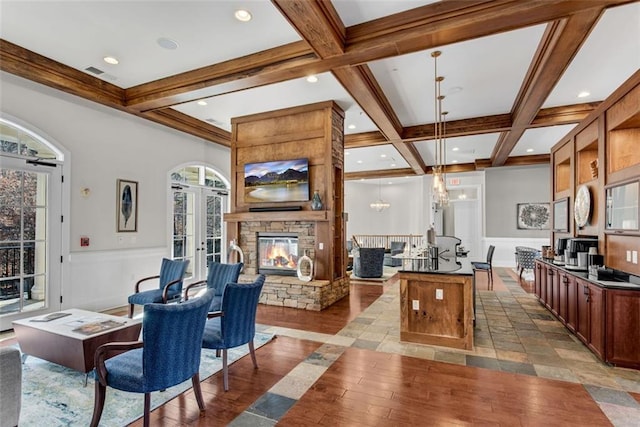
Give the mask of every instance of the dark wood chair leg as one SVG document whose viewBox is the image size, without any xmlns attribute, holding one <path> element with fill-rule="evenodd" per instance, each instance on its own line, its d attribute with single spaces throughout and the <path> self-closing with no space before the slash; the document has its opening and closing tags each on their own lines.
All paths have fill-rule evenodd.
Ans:
<svg viewBox="0 0 640 427">
<path fill-rule="evenodd" d="M 149 427 L 150 423 L 150 393 L 145 393 L 144 398 L 144 415 L 143 426 L 145 427 Z"/>
<path fill-rule="evenodd" d="M 255 370 L 256 369 L 258 368 L 257 360 L 256 358 L 254 344 L 253 340 L 250 340 L 248 344 L 250 352 L 250 353 Z"/>
<path fill-rule="evenodd" d="M 228 392 L 228 375 L 227 354 L 227 349 L 223 349 L 222 351 L 223 365 L 223 380 L 224 390 Z"/>
<path fill-rule="evenodd" d="M 194 392 L 200 411 L 204 411 L 205 410 L 205 406 L 202 394 L 200 382 L 198 373 L 196 373 L 192 378 L 192 383 Z"/>
<path fill-rule="evenodd" d="M 128 314 L 129 318 L 133 318 L 134 310 L 134 304 L 130 304 L 129 307 L 129 312 Z"/>
<path fill-rule="evenodd" d="M 106 386 L 102 386 L 99 381 L 95 381 L 95 385 L 94 408 L 92 418 L 90 425 L 92 427 L 97 427 L 101 418 L 104 406 L 106 393 Z"/>
</svg>

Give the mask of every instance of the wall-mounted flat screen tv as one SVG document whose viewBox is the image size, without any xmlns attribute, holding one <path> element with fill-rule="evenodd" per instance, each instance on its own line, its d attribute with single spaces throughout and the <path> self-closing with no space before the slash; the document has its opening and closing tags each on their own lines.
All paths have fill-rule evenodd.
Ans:
<svg viewBox="0 0 640 427">
<path fill-rule="evenodd" d="M 309 184 L 308 159 L 300 159 L 244 164 L 244 200 L 249 203 L 307 201 L 309 200 Z"/>
</svg>

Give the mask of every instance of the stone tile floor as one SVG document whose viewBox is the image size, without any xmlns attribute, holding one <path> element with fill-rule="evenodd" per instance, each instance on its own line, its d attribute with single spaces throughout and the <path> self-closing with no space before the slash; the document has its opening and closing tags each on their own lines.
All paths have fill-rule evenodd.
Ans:
<svg viewBox="0 0 640 427">
<path fill-rule="evenodd" d="M 476 298 L 477 310 L 475 333 L 475 348 L 471 351 L 399 342 L 399 287 L 397 281 L 385 286 L 384 294 L 335 336 L 291 329 L 261 325 L 259 329 L 272 333 L 310 340 L 316 340 L 324 343 L 318 350 L 271 389 L 267 396 L 243 414 L 231 425 L 275 425 L 281 407 L 289 407 L 293 401 L 299 399 L 340 355 L 349 346 L 455 364 L 471 366 L 583 384 L 615 427 L 640 426 L 640 402 L 629 393 L 640 394 L 640 371 L 607 366 L 601 362 L 537 301 L 535 296 L 524 291 L 506 269 L 495 269 L 507 290 L 503 291 L 479 291 Z M 266 409 L 270 402 L 274 409 Z"/>
</svg>

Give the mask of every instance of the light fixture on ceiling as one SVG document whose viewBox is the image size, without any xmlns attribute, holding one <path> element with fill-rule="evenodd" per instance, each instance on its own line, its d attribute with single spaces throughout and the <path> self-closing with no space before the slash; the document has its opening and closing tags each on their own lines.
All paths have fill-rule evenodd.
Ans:
<svg viewBox="0 0 640 427">
<path fill-rule="evenodd" d="M 207 102 L 203 100 L 199 100 L 201 101 L 197 101 L 197 104 L 200 106 L 206 106 L 207 104 Z"/>
<path fill-rule="evenodd" d="M 306 81 L 310 83 L 314 83 L 318 82 L 318 77 L 315 75 L 311 75 L 306 78 Z"/>
<path fill-rule="evenodd" d="M 381 194 L 381 180 L 379 180 L 379 195 L 378 199 L 374 202 L 370 203 L 370 207 L 378 212 L 382 212 L 385 209 L 390 207 L 390 204 L 382 199 Z"/>
<path fill-rule="evenodd" d="M 106 56 L 103 58 L 104 62 L 105 62 L 112 65 L 116 65 L 120 62 L 114 57 L 108 56 Z"/>
<path fill-rule="evenodd" d="M 242 22 L 247 22 L 251 20 L 252 19 L 252 15 L 251 14 L 248 10 L 244 9 L 240 9 L 236 11 L 235 11 L 234 15 L 236 19 Z"/>
<path fill-rule="evenodd" d="M 445 97 L 441 92 L 441 84 L 444 79 L 444 77 L 438 75 L 437 62 L 437 58 L 441 55 L 441 51 L 435 51 L 430 54 L 434 59 L 434 89 L 435 93 L 434 100 L 435 119 L 434 134 L 434 138 L 436 143 L 435 152 L 435 164 L 432 169 L 433 171 L 433 198 L 436 203 L 446 206 L 449 202 L 449 195 L 446 186 L 446 122 L 445 118 L 448 113 L 442 110 L 442 101 Z"/>
<path fill-rule="evenodd" d="M 534 151 L 534 150 L 533 148 L 529 148 L 525 150 L 527 151 L 525 152 L 530 153 Z"/>
<path fill-rule="evenodd" d="M 350 124 L 346 127 L 351 130 L 356 129 L 356 125 L 354 124 Z"/>
<path fill-rule="evenodd" d="M 582 92 L 578 93 L 577 97 L 580 98 L 584 98 L 590 96 L 590 92 L 586 91 L 580 91 Z"/>
</svg>

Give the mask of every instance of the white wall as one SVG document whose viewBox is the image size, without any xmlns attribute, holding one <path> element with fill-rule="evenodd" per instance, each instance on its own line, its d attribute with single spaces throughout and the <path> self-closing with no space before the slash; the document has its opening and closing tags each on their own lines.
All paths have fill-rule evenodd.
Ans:
<svg viewBox="0 0 640 427">
<path fill-rule="evenodd" d="M 346 232 L 347 238 L 353 235 L 364 234 L 424 234 L 430 222 L 430 211 L 427 204 L 426 210 L 424 201 L 429 199 L 425 195 L 425 182 L 430 182 L 430 177 L 421 177 L 417 178 L 410 178 L 400 184 L 387 184 L 387 180 L 382 179 L 381 198 L 390 203 L 390 207 L 381 212 L 374 211 L 369 205 L 379 198 L 379 189 L 378 180 L 373 180 L 369 182 L 355 181 L 345 181 L 345 211 L 349 214 Z"/>
<path fill-rule="evenodd" d="M 168 210 L 171 206 L 168 173 L 177 166 L 190 162 L 210 165 L 228 179 L 230 171 L 230 153 L 229 149 L 116 110 L 93 103 L 6 73 L 0 73 L 0 111 L 40 129 L 60 143 L 71 154 L 65 163 L 72 166 L 66 170 L 71 202 L 70 221 L 70 262 L 65 263 L 63 282 L 63 308 L 70 307 L 101 309 L 124 304 L 133 287 L 135 280 L 149 274 L 157 274 L 161 255 L 169 255 L 170 224 Z M 116 181 L 119 177 L 139 182 L 138 233 L 116 233 Z M 82 249 L 79 244 L 80 236 L 89 236 L 91 245 Z M 81 189 L 86 187 L 91 190 L 89 197 L 81 196 Z"/>
</svg>

